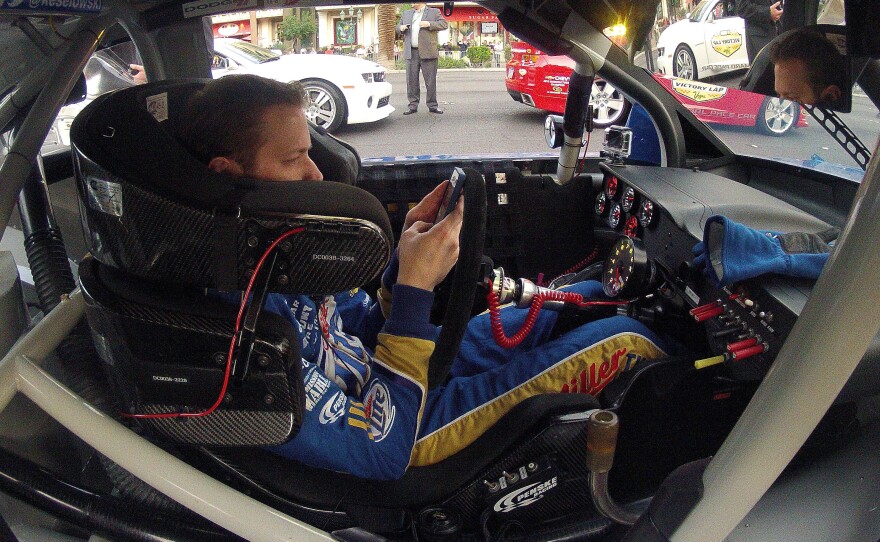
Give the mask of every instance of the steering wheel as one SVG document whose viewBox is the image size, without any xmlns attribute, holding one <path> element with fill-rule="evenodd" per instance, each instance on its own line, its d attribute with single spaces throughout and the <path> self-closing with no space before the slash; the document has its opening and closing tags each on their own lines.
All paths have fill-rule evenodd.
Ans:
<svg viewBox="0 0 880 542">
<path fill-rule="evenodd" d="M 429 390 L 445 382 L 452 363 L 459 350 L 460 344 L 470 318 L 478 283 L 485 239 L 487 205 L 485 183 L 483 176 L 474 168 L 464 168 L 467 180 L 463 188 L 464 204 L 464 216 L 460 236 L 459 259 L 452 272 L 448 299 L 442 322 L 442 327 L 436 342 L 434 351 L 429 361 L 428 380 Z"/>
</svg>

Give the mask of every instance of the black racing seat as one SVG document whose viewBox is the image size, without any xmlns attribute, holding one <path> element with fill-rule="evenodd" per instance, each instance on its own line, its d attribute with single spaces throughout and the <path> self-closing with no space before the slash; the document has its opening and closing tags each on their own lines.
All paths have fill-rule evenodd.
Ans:
<svg viewBox="0 0 880 542">
<path fill-rule="evenodd" d="M 573 436 L 569 430 L 574 426 L 583 429 L 584 417 L 575 416 L 565 420 L 566 415 L 585 413 L 600 407 L 598 401 L 589 394 L 560 394 L 535 395 L 516 406 L 469 446 L 458 453 L 434 465 L 410 468 L 401 479 L 392 481 L 367 480 L 350 475 L 311 468 L 264 450 L 246 450 L 239 448 L 214 448 L 203 452 L 219 461 L 240 467 L 265 488 L 296 502 L 332 507 L 341 504 L 372 502 L 388 508 L 422 506 L 439 502 L 471 484 L 478 484 L 493 477 L 489 470 L 515 470 L 516 461 L 498 462 L 506 456 L 517 457 L 516 450 L 540 448 L 542 453 L 549 453 L 552 448 L 566 449 L 576 457 L 582 450 L 576 449 L 585 443 L 586 432 L 577 430 Z"/>
<path fill-rule="evenodd" d="M 600 406 L 591 395 L 550 393 L 521 403 L 466 449 L 435 465 L 410 469 L 401 480 L 380 482 L 308 467 L 260 448 L 293 437 L 302 421 L 303 389 L 297 332 L 283 317 L 263 313 L 249 332 L 253 354 L 248 358 L 240 341 L 232 363 L 227 357 L 238 307 L 205 291 L 243 291 L 254 273 L 257 288 L 281 293 L 315 295 L 334 293 L 364 284 L 383 269 L 391 255 L 393 239 L 384 208 L 372 195 L 346 182 L 268 182 L 217 175 L 188 155 L 172 136 L 174 113 L 204 81 L 152 82 L 104 95 L 81 111 L 70 131 L 84 228 L 92 256 L 84 261 L 80 271 L 89 322 L 98 351 L 111 376 L 111 385 L 127 413 L 161 414 L 204 411 L 216 401 L 226 368 L 231 364 L 228 394 L 211 414 L 196 418 L 149 418 L 136 421 L 156 440 L 172 444 L 201 467 L 299 518 L 329 528 L 365 524 L 373 516 L 378 531 L 400 530 L 405 512 L 447 502 L 474 524 L 488 504 L 504 509 L 510 489 L 558 490 L 522 512 L 540 517 L 547 507 L 572 511 L 589 498 L 585 460 L 586 413 Z M 255 270 L 254 261 L 273 240 L 298 230 L 269 271 Z M 344 254 L 351 258 L 313 258 L 314 254 Z M 323 153 L 346 152 L 344 147 L 327 146 Z"/>
<path fill-rule="evenodd" d="M 302 417 L 303 399 L 299 342 L 291 325 L 272 315 L 261 315 L 257 302 L 239 319 L 232 294 L 224 301 L 205 293 L 206 288 L 221 292 L 251 291 L 260 300 L 268 293 L 323 295 L 355 288 L 377 276 L 391 258 L 393 237 L 385 208 L 368 193 L 345 182 L 302 181 L 283 183 L 217 174 L 192 157 L 174 137 L 176 115 L 206 80 L 151 83 L 104 94 L 86 107 L 71 127 L 74 169 L 86 242 L 92 257 L 82 268 L 82 283 L 97 349 L 108 368 L 126 413 L 136 415 L 139 422 L 168 440 L 188 444 L 264 445 L 281 443 L 295 435 Z M 338 162 L 349 164 L 353 158 L 347 153 Z M 332 152 L 347 152 L 340 144 Z"/>
<path fill-rule="evenodd" d="M 560 510 L 589 501 L 585 455 L 587 413 L 601 406 L 595 398 L 586 394 L 550 394 L 533 397 L 516 406 L 466 449 L 434 465 L 409 469 L 401 479 L 392 481 L 365 480 L 351 475 L 318 469 L 290 460 L 258 446 L 285 440 L 295 433 L 302 418 L 303 381 L 294 358 L 299 355 L 295 330 L 284 318 L 273 314 L 262 315 L 258 331 L 263 345 L 286 340 L 289 348 L 261 351 L 272 359 L 262 379 L 251 379 L 239 392 L 247 395 L 206 418 L 200 427 L 190 420 L 176 427 L 165 422 L 140 422 L 157 440 L 192 449 L 184 454 L 209 473 L 297 518 L 333 529 L 365 524 L 366 516 L 380 523 L 371 526 L 383 532 L 403 528 L 401 512 L 440 504 L 475 511 L 473 503 L 486 501 L 486 481 L 500 480 L 505 472 L 517 472 L 532 461 L 541 463 L 541 475 L 560 473 L 579 483 L 568 483 L 566 492 L 553 501 Z M 81 283 L 87 303 L 87 316 L 103 358 L 114 376 L 118 399 L 134 408 L 159 413 L 161 405 L 143 399 L 151 391 L 136 387 L 120 368 L 150 367 L 153 355 L 187 374 L 187 369 L 213 370 L 205 380 L 205 392 L 217 390 L 220 372 L 212 357 L 228 344 L 236 306 L 181 287 L 161 287 L 86 257 L 80 268 Z M 267 388 L 277 390 L 284 383 L 291 389 L 287 406 L 276 400 L 272 409 L 258 408 Z M 203 407 L 213 399 L 211 393 L 201 393 L 180 400 L 190 406 Z M 474 523 L 479 517 L 465 518 Z"/>
</svg>

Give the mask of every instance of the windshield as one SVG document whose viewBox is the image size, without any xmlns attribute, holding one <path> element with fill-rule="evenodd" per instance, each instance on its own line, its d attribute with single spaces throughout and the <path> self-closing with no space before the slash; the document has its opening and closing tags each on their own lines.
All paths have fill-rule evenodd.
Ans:
<svg viewBox="0 0 880 542">
<path fill-rule="evenodd" d="M 280 56 L 270 50 L 259 47 L 247 42 L 239 40 L 229 40 L 225 42 L 231 50 L 230 53 L 234 54 L 234 59 L 247 63 L 263 63 L 269 61 L 275 60 Z"/>
<path fill-rule="evenodd" d="M 693 8 L 690 14 L 689 20 L 693 22 L 699 22 L 703 18 L 704 12 L 710 10 L 712 5 L 718 1 L 716 0 L 703 0 Z"/>
<path fill-rule="evenodd" d="M 417 101 L 407 92 L 405 44 L 397 33 L 387 45 L 381 45 L 380 22 L 387 18 L 398 22 L 402 6 L 380 5 L 354 10 L 352 18 L 334 8 L 317 8 L 308 13 L 333 31 L 284 35 L 285 17 L 269 10 L 236 15 L 247 23 L 255 15 L 258 26 L 243 25 L 251 42 L 221 37 L 229 18 L 206 18 L 214 32 L 216 50 L 239 63 L 226 69 L 214 69 L 214 76 L 251 72 L 289 82 L 293 77 L 305 81 L 312 107 L 309 118 L 354 146 L 364 159 L 445 154 L 559 154 L 545 145 L 543 134 L 545 116 L 564 112 L 573 60 L 564 56 L 551 56 L 520 40 L 505 28 L 494 14 L 481 7 L 457 6 L 445 29 L 437 31 L 438 65 L 434 103 L 429 103 L 422 73 Z M 695 21 L 707 8 L 715 10 L 713 20 L 680 27 L 673 24 L 687 15 L 685 6 L 661 4 L 647 49 L 635 53 L 634 64 L 652 73 L 660 92 L 668 92 L 737 154 L 784 161 L 860 180 L 860 165 L 797 103 L 738 89 L 749 65 L 744 21 L 732 13 L 733 2 L 703 0 L 690 13 Z M 592 88 L 593 132 L 586 134 L 588 156 L 598 155 L 606 126 L 626 124 L 635 102 L 612 84 L 598 76 Z M 856 86 L 851 112 L 837 114 L 869 149 L 876 141 L 880 118 L 874 104 Z M 95 56 L 114 69 L 101 71 L 101 89 L 88 69 L 90 96 L 111 90 L 116 79 L 127 79 L 126 64 L 140 62 L 135 50 L 127 51 L 123 60 L 108 57 L 117 47 Z M 609 27 L 605 33 L 622 47 L 625 33 Z M 402 115 L 414 107 L 416 115 Z M 291 62 L 274 62 L 283 56 Z"/>
<path fill-rule="evenodd" d="M 84 73 L 87 83 L 87 95 L 90 99 L 113 90 L 133 86 L 136 82 L 130 66 L 143 64 L 138 52 L 132 42 L 124 42 L 96 51 L 84 67 Z"/>
</svg>

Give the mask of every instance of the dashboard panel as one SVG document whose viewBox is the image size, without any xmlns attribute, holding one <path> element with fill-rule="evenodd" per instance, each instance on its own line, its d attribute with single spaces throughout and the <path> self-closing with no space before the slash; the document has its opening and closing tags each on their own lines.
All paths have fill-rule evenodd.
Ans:
<svg viewBox="0 0 880 542">
<path fill-rule="evenodd" d="M 662 286 L 682 300 L 689 309 L 691 317 L 703 327 L 714 363 L 723 363 L 735 379 L 758 380 L 764 376 L 801 311 L 810 293 L 813 281 L 775 275 L 765 275 L 717 289 L 693 266 L 692 247 L 702 239 L 705 222 L 712 215 L 722 215 L 753 228 L 789 232 L 820 232 L 829 228 L 828 224 L 770 195 L 711 173 L 697 170 L 610 164 L 601 164 L 603 175 L 603 191 L 597 198 L 595 209 L 599 220 L 610 228 L 639 240 Z"/>
</svg>

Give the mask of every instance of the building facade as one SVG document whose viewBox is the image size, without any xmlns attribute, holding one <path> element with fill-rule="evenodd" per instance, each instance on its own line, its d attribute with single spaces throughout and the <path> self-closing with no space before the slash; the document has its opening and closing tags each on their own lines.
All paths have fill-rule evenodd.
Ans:
<svg viewBox="0 0 880 542">
<path fill-rule="evenodd" d="M 325 6 L 312 9 L 269 9 L 212 16 L 212 29 L 214 37 L 230 37 L 242 39 L 263 47 L 272 47 L 278 44 L 279 27 L 284 17 L 297 13 L 301 16 L 314 16 L 317 30 L 311 44 L 302 47 L 324 50 L 328 48 L 356 51 L 361 47 L 374 51 L 378 49 L 378 13 L 376 3 L 339 6 Z M 456 2 L 452 14 L 444 17 L 449 22 L 449 29 L 438 34 L 438 42 L 442 45 L 449 44 L 451 48 L 457 48 L 461 42 L 470 45 L 491 45 L 497 49 L 501 48 L 513 39 L 500 23 L 494 13 L 473 2 Z M 443 2 L 428 2 L 430 6 L 443 10 Z"/>
</svg>

